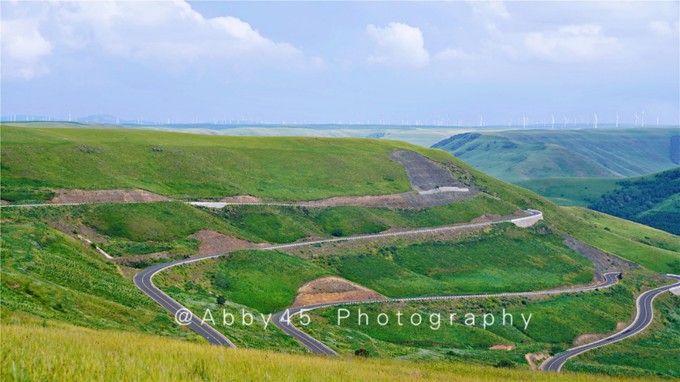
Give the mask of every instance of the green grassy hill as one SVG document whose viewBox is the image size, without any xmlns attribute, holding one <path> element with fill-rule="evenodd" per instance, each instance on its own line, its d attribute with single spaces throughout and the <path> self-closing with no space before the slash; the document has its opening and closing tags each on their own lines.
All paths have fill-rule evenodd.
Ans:
<svg viewBox="0 0 680 382">
<path fill-rule="evenodd" d="M 619 177 L 644 175 L 665 170 L 676 166 L 680 163 L 671 148 L 672 137 L 678 135 L 677 129 L 672 128 L 646 129 L 534 130 L 521 130 L 460 134 L 437 143 L 433 147 L 445 150 L 488 174 L 503 180 L 513 182 L 532 179 L 575 177 Z"/>
<path fill-rule="evenodd" d="M 397 148 L 414 146 L 396 142 L 385 143 L 372 140 L 305 138 L 225 137 L 133 130 L 91 129 L 56 129 L 22 128 L 2 125 L 2 183 L 5 194 L 12 195 L 15 201 L 22 200 L 19 190 L 31 187 L 32 190 L 49 188 L 88 189 L 138 188 L 177 198 L 220 198 L 232 195 L 249 195 L 280 200 L 313 200 L 331 196 L 387 194 L 409 191 L 410 187 L 403 167 L 388 158 L 388 154 Z"/>
<path fill-rule="evenodd" d="M 1 269 L 2 273 L 0 306 L 2 312 L 1 317 L 2 323 L 23 323 L 44 324 L 48 322 L 62 322 L 100 329 L 139 331 L 173 337 L 186 336 L 189 332 L 180 331 L 165 311 L 152 301 L 123 276 L 115 265 L 103 259 L 97 252 L 78 241 L 40 222 L 17 217 L 11 217 L 3 211 L 1 250 L 2 262 Z"/>
<path fill-rule="evenodd" d="M 130 279 L 136 269 L 108 261 L 75 236 L 84 234 L 118 257 L 165 251 L 173 258 L 194 255 L 199 243 L 187 236 L 204 229 L 254 242 L 289 242 L 308 237 L 331 237 L 377 232 L 390 228 L 421 227 L 465 222 L 484 214 L 508 215 L 517 209 L 535 208 L 544 212 L 545 222 L 530 231 L 504 226 L 452 240 L 375 246 L 374 251 L 348 250 L 321 256 L 311 252 L 296 256 L 273 252 L 236 252 L 230 258 L 178 267 L 158 275 L 159 285 L 191 309 L 218 308 L 217 296 L 227 296 L 226 308 L 269 312 L 287 305 L 301 284 L 319 276 L 338 275 L 370 286 L 389 296 L 410 293 L 488 292 L 488 288 L 536 289 L 587 282 L 593 274 L 590 263 L 561 243 L 565 233 L 604 251 L 636 262 L 647 268 L 640 270 L 624 300 L 650 283 L 645 278 L 655 272 L 680 272 L 680 250 L 673 235 L 588 210 L 561 208 L 532 192 L 489 177 L 445 152 L 392 141 L 351 139 L 213 137 L 142 131 L 21 128 L 2 126 L 2 189 L 20 201 L 46 199 L 56 189 L 139 188 L 178 198 L 219 198 L 240 193 L 281 200 L 305 200 L 333 196 L 402 192 L 410 189 L 405 169 L 388 157 L 396 149 L 416 150 L 434 161 L 465 170 L 467 180 L 479 189 L 477 196 L 462 202 L 424 209 L 371 208 L 365 207 L 304 208 L 261 206 L 233 206 L 217 211 L 172 202 L 2 209 L 1 320 L 3 327 L 3 379 L 44 379 L 47 373 L 56 373 L 67 380 L 105 370 L 113 378 L 126 379 L 132 373 L 142 379 L 212 379 L 218 372 L 214 365 L 252 353 L 225 351 L 157 338 L 119 333 L 125 331 L 197 339 L 193 333 L 179 329 L 168 314 L 135 288 Z M 270 376 L 313 378 L 319 370 L 337 367 L 347 371 L 337 379 L 402 378 L 398 362 L 285 356 L 271 353 L 254 353 L 234 375 L 261 377 L 260 372 L 270 370 Z M 463 343 L 445 363 L 407 364 L 423 372 L 415 377 L 441 379 L 459 373 L 474 380 L 487 372 L 493 378 L 541 379 L 547 376 L 495 369 L 458 367 L 453 361 L 468 353 Z M 242 346 L 300 352 L 301 348 L 278 331 L 243 330 L 226 333 Z M 606 331 L 626 310 L 595 325 L 571 330 L 570 335 L 583 330 Z M 587 297 L 590 305 L 564 301 L 566 307 L 590 309 L 609 297 L 604 293 Z M 125 367 L 102 368 L 101 364 L 111 359 L 111 351 L 131 360 Z M 521 350 L 545 350 L 545 338 Z M 407 353 L 383 341 L 395 357 Z M 69 325 L 93 328 L 102 332 L 74 328 Z M 6 338 L 24 345 L 5 345 Z M 517 335 L 505 341 L 521 342 Z M 430 354 L 426 348 L 417 354 Z"/>
<path fill-rule="evenodd" d="M 559 205 L 566 206 L 572 206 L 587 207 L 596 202 L 606 193 L 622 187 L 618 183 L 625 179 L 637 179 L 637 177 L 633 178 L 548 178 L 519 181 L 514 183 L 519 186 L 533 191 L 549 199 Z"/>
</svg>

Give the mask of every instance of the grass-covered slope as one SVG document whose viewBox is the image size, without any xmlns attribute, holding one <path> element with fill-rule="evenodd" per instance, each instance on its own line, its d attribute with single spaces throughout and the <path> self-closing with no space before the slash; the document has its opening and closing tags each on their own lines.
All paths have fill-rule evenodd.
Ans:
<svg viewBox="0 0 680 382">
<path fill-rule="evenodd" d="M 402 143 L 371 140 L 304 138 L 231 137 L 154 132 L 137 130 L 21 128 L 3 125 L 1 129 L 2 141 L 2 181 L 5 193 L 15 199 L 35 197 L 50 198 L 38 191 L 45 188 L 98 189 L 137 188 L 177 198 L 220 198 L 231 195 L 251 195 L 282 200 L 312 200 L 331 196 L 385 194 L 410 191 L 408 179 L 402 166 L 388 158 L 388 153 L 400 147 L 416 147 Z M 22 194 L 26 186 L 31 188 Z"/>
<path fill-rule="evenodd" d="M 206 265 L 197 272 L 194 265 L 175 267 L 166 271 L 167 276 L 159 277 L 159 285 L 169 293 L 194 291 L 207 296 L 224 295 L 230 300 L 253 308 L 265 313 L 277 312 L 292 304 L 299 287 L 311 280 L 328 275 L 338 276 L 372 289 L 388 297 L 407 297 L 441 295 L 461 293 L 502 292 L 537 290 L 569 285 L 590 283 L 593 277 L 592 265 L 585 259 L 565 246 L 558 235 L 529 232 L 509 225 L 492 229 L 478 237 L 474 236 L 459 240 L 411 242 L 400 245 L 384 246 L 372 251 L 352 251 L 329 255 L 310 254 L 313 259 L 309 261 L 282 253 L 265 251 L 243 251 L 232 253 L 228 258 L 204 260 Z M 201 290 L 193 287 L 200 284 Z"/>
<path fill-rule="evenodd" d="M 18 219 L 14 221 L 4 220 L 2 224 L 2 237 L 1 248 L 2 260 L 0 268 L 2 275 L 0 284 L 1 296 L 0 305 L 2 312 L 0 316 L 3 323 L 22 322 L 38 323 L 55 321 L 95 328 L 137 331 L 176 336 L 181 334 L 169 315 L 122 276 L 116 266 L 102 258 L 100 254 L 72 238 L 39 222 Z"/>
<path fill-rule="evenodd" d="M 233 193 L 252 194 L 275 198 L 303 199 L 342 194 L 382 193 L 409 190 L 405 169 L 388 157 L 394 149 L 415 150 L 438 162 L 453 164 L 467 172 L 466 180 L 480 188 L 481 195 L 465 202 L 427 210 L 401 212 L 374 208 L 335 208 L 305 216 L 305 211 L 270 210 L 252 211 L 246 208 L 225 213 L 210 214 L 176 204 L 147 206 L 100 206 L 82 216 L 81 220 L 101 233 L 132 241 L 163 240 L 180 240 L 193 229 L 207 228 L 253 241 L 291 241 L 308 234 L 343 235 L 372 232 L 394 226 L 423 226 L 465 221 L 483 213 L 507 213 L 516 208 L 535 208 L 543 211 L 547 222 L 559 232 L 567 233 L 611 253 L 636 259 L 656 270 L 667 271 L 674 269 L 677 252 L 663 253 L 653 259 L 649 256 L 664 251 L 640 242 L 642 249 L 628 246 L 628 239 L 605 231 L 595 236 L 585 220 L 558 207 L 533 193 L 492 178 L 440 150 L 427 149 L 399 142 L 358 139 L 274 138 L 258 137 L 219 137 L 146 131 L 22 128 L 2 126 L 2 182 L 13 182 L 14 187 L 38 187 L 48 183 L 56 187 L 104 188 L 135 187 L 187 197 L 218 197 Z M 662 136 L 665 129 L 652 132 Z"/>
<path fill-rule="evenodd" d="M 678 135 L 677 129 L 669 128 L 651 128 L 645 129 L 534 130 L 521 130 L 460 134 L 439 142 L 433 146 L 447 151 L 477 168 L 497 178 L 512 182 L 531 179 L 573 177 L 619 177 L 644 175 L 661 171 L 680 165 L 677 155 L 673 155 L 671 143 L 672 137 Z"/>
<path fill-rule="evenodd" d="M 39 208 L 20 210 L 3 208 L 2 324 L 68 322 L 78 326 L 181 335 L 169 316 L 136 289 L 127 278 L 90 247 L 51 228 L 55 226 L 70 235 L 73 229 L 109 242 L 100 245 L 129 255 L 158 250 L 194 251 L 197 244 L 186 237 L 202 228 L 252 241 L 286 242 L 309 236 L 341 236 L 379 231 L 391 227 L 414 227 L 464 222 L 484 213 L 507 214 L 521 207 L 542 210 L 548 230 L 556 236 L 542 239 L 514 227 L 508 235 L 481 237 L 458 249 L 451 243 L 409 247 L 363 257 L 390 261 L 399 268 L 382 292 L 397 295 L 401 275 L 415 275 L 431 284 L 412 284 L 419 292 L 478 291 L 487 282 L 498 288 L 529 273 L 540 287 L 584 282 L 591 274 L 589 264 L 560 245 L 560 234 L 567 233 L 599 249 L 637 262 L 657 272 L 680 272 L 680 256 L 674 236 L 658 231 L 648 232 L 640 226 L 593 212 L 561 208 L 531 192 L 490 177 L 444 152 L 390 141 L 283 138 L 221 138 L 142 131 L 21 129 L 2 127 L 3 184 L 38 195 L 52 188 L 141 188 L 176 197 L 220 197 L 231 194 L 252 194 L 268 198 L 297 200 L 336 195 L 400 192 L 410 189 L 404 168 L 389 159 L 389 152 L 404 148 L 417 151 L 436 161 L 456 165 L 468 172 L 468 180 L 481 190 L 476 198 L 433 209 L 411 210 L 347 207 L 313 209 L 260 206 L 240 206 L 214 212 L 177 203 L 131 204 Z M 351 252 L 347 258 L 355 264 L 323 262 L 329 258 L 306 260 L 272 252 L 238 252 L 233 258 L 178 267 L 157 276 L 158 284 L 192 309 L 218 308 L 217 296 L 227 296 L 224 307 L 238 309 L 254 305 L 253 311 L 271 311 L 290 303 L 299 284 L 323 275 L 340 275 L 368 285 L 372 276 L 386 274 L 385 262 L 360 264 Z M 172 345 L 159 339 L 149 339 L 135 366 L 102 369 L 99 348 L 73 331 L 75 338 L 86 345 L 93 370 L 107 370 L 125 380 L 129 372 L 144 373 L 140 379 L 188 379 L 195 378 L 213 379 L 212 358 L 200 358 L 187 365 L 168 355 L 168 374 L 144 362 L 162 363 L 154 347 Z M 58 352 L 54 350 L 38 353 L 32 368 L 18 364 L 19 355 L 3 357 L 10 371 L 38 379 L 63 357 L 79 358 L 83 351 L 78 342 L 62 342 L 79 350 Z M 301 349 L 279 332 L 243 331 L 226 333 L 245 347 Z M 126 353 L 133 338 L 116 334 L 115 342 L 104 347 Z M 453 289 L 446 280 L 465 282 L 468 289 Z M 316 375 L 312 366 L 300 366 L 304 377 Z M 486 262 L 485 274 L 474 274 L 481 262 Z M 559 266 L 551 270 L 550 258 L 561 260 Z M 252 373 L 270 369 L 259 362 Z M 494 264 L 503 264 L 503 272 L 492 273 Z M 463 262 L 450 264 L 455 256 L 466 256 Z M 417 262 L 419 254 L 427 255 L 429 261 Z M 529 286 L 523 281 L 513 284 L 518 289 Z M 48 342 L 60 339 L 43 333 Z M 70 365 L 63 373 L 80 370 Z M 522 256 L 523 247 L 534 250 Z M 205 166 L 215 159 L 215 166 Z M 200 269 L 200 275 L 189 274 Z M 152 156 L 168 154 L 160 159 Z"/>
<path fill-rule="evenodd" d="M 220 380 L 257 381 L 430 381 L 454 380 L 462 382 L 499 380 L 506 381 L 571 381 L 576 382 L 643 381 L 631 378 L 616 378 L 570 373 L 561 376 L 550 374 L 470 365 L 448 362 L 412 362 L 400 360 L 385 360 L 314 357 L 247 350 L 236 351 L 145 335 L 122 333 L 108 335 L 94 330 L 71 327 L 58 329 L 2 325 L 3 337 L 1 379 L 5 381 L 48 380 L 88 381 L 96 380 L 111 381 L 141 380 L 146 381 L 216 381 Z"/>
<path fill-rule="evenodd" d="M 563 208 L 579 220 L 578 225 L 571 226 L 569 230 L 582 241 L 600 249 L 637 263 L 657 272 L 676 274 L 680 272 L 680 248 L 678 236 L 640 224 L 611 216 L 599 212 L 577 207 Z"/>
<path fill-rule="evenodd" d="M 492 365 L 504 364 L 519 368 L 529 368 L 524 356 L 528 353 L 546 353 L 555 354 L 573 346 L 572 341 L 584 333 L 606 333 L 615 329 L 618 322 L 629 320 L 634 299 L 635 278 L 639 281 L 639 277 L 635 276 L 610 289 L 590 293 L 531 298 L 521 297 L 476 299 L 449 301 L 431 301 L 402 303 L 365 304 L 341 307 L 350 310 L 349 318 L 338 323 L 339 306 L 316 311 L 311 325 L 305 328 L 327 343 L 333 343 L 341 354 L 354 352 L 358 348 L 367 348 L 374 357 L 389 357 L 400 354 L 419 359 L 445 359 Z M 422 325 L 409 325 L 410 316 L 417 312 L 427 319 Z M 494 324 L 484 328 L 481 315 L 488 312 L 495 316 Z M 378 324 L 375 319 L 379 313 L 385 313 L 392 319 L 385 325 Z M 513 316 L 512 324 L 508 318 L 504 326 L 499 314 L 504 309 Z M 500 351 L 489 348 L 497 344 L 514 345 L 514 348 Z M 427 318 L 433 314 L 442 316 L 439 325 L 433 325 Z M 359 323 L 357 318 L 359 310 L 369 315 L 369 321 Z M 475 322 L 465 323 L 463 316 L 469 312 L 475 315 Z M 395 317 L 397 312 L 402 312 L 404 325 L 399 325 Z M 521 318 L 521 314 L 532 317 L 528 324 Z M 454 319 L 449 318 L 451 313 L 456 313 Z"/>
<path fill-rule="evenodd" d="M 638 179 L 636 178 L 592 178 L 584 177 L 582 178 L 552 178 L 534 179 L 515 182 L 516 185 L 533 191 L 549 199 L 559 205 L 586 207 L 598 201 L 606 193 L 620 188 L 619 182 L 628 179 Z"/>
<path fill-rule="evenodd" d="M 564 246 L 559 235 L 541 234 L 534 230 L 528 231 L 509 225 L 495 228 L 469 238 L 457 240 L 412 242 L 406 245 L 383 247 L 375 253 L 364 251 L 345 253 L 327 258 L 319 258 L 314 262 L 340 276 L 375 290 L 384 295 L 391 297 L 430 296 L 461 293 L 502 292 L 537 290 L 573 284 L 585 284 L 592 280 L 592 267 L 586 259 Z"/>
</svg>

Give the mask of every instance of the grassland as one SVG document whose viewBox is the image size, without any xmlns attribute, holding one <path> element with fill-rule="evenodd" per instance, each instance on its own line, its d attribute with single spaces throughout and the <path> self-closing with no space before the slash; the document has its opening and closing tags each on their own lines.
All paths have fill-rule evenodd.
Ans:
<svg viewBox="0 0 680 382">
<path fill-rule="evenodd" d="M 579 239 L 605 251 L 635 262 L 655 271 L 666 273 L 680 273 L 680 250 L 678 243 L 677 236 L 640 224 L 621 219 L 594 211 L 576 207 L 564 208 L 575 216 L 581 219 L 581 223 L 571 230 Z"/>
<path fill-rule="evenodd" d="M 645 129 L 552 130 L 521 130 L 460 134 L 436 144 L 432 147 L 444 149 L 486 173 L 503 180 L 513 182 L 532 179 L 575 177 L 620 177 L 645 175 L 669 169 L 678 165 L 671 156 L 671 136 L 677 135 L 677 129 L 669 128 L 651 128 Z"/>
<path fill-rule="evenodd" d="M 504 291 L 519 291 L 541 289 L 570 284 L 587 283 L 592 279 L 592 267 L 584 258 L 565 247 L 557 236 L 527 232 L 511 226 L 496 228 L 478 236 L 456 241 L 423 242 L 400 247 L 383 247 L 373 253 L 345 253 L 313 260 L 316 264 L 332 271 L 336 274 L 370 288 L 386 296 L 397 297 Z"/>
<path fill-rule="evenodd" d="M 203 294 L 224 296 L 237 303 L 249 306 L 265 313 L 275 312 L 291 304 L 299 287 L 309 281 L 327 275 L 336 275 L 363 285 L 389 297 L 398 297 L 468 293 L 535 290 L 566 285 L 589 283 L 592 279 L 592 267 L 586 259 L 564 246 L 558 236 L 527 232 L 512 226 L 496 228 L 478 237 L 457 240 L 417 243 L 401 247 L 395 246 L 378 248 L 375 252 L 343 253 L 315 258 L 309 261 L 273 251 L 241 251 L 232 253 L 228 259 L 205 260 L 209 264 L 199 272 L 193 271 L 194 265 L 175 267 L 167 271 L 168 276 L 158 276 L 169 294 L 177 292 L 171 286 L 204 285 Z"/>
<path fill-rule="evenodd" d="M 478 195 L 473 198 L 458 203 L 417 210 L 357 207 L 305 208 L 299 207 L 255 206 L 228 206 L 214 213 L 245 232 L 249 232 L 264 241 L 275 243 L 285 243 L 311 236 L 348 236 L 375 233 L 394 227 L 413 228 L 437 226 L 468 222 L 477 217 L 490 213 L 501 215 L 509 215 L 517 209 L 514 205 L 485 195 Z"/>
<path fill-rule="evenodd" d="M 267 206 L 229 206 L 220 210 L 198 208 L 178 202 L 164 202 L 137 204 L 108 204 L 54 207 L 37 209 L 21 209 L 5 210 L 6 215 L 38 220 L 50 224 L 70 228 L 68 233 L 82 231 L 82 226 L 91 229 L 102 241 L 98 245 L 113 256 L 122 257 L 162 252 L 172 255 L 192 255 L 196 253 L 199 243 L 188 236 L 200 230 L 206 229 L 253 242 L 286 243 L 308 237 L 327 237 L 374 233 L 393 227 L 423 227 L 462 223 L 489 212 L 503 215 L 510 214 L 517 208 L 512 205 L 485 195 L 478 195 L 473 198 L 456 204 L 419 210 L 355 207 L 312 208 Z"/>
<path fill-rule="evenodd" d="M 370 286 L 371 278 L 384 274 L 387 295 L 476 291 L 485 286 L 540 289 L 544 287 L 583 282 L 592 273 L 588 263 L 560 245 L 559 235 L 567 233 L 587 243 L 660 272 L 680 272 L 680 256 L 674 236 L 599 214 L 594 218 L 581 209 L 562 209 L 533 193 L 489 177 L 445 153 L 389 141 L 207 137 L 142 131 L 19 129 L 2 127 L 3 192 L 18 192 L 17 200 L 46 199 L 53 188 L 140 188 L 180 198 L 217 198 L 233 194 L 251 194 L 267 198 L 290 200 L 313 199 L 328 196 L 400 192 L 409 189 L 404 169 L 389 160 L 388 153 L 397 148 L 413 149 L 443 163 L 453 163 L 468 171 L 481 192 L 478 197 L 461 203 L 424 210 L 399 210 L 347 207 L 316 209 L 238 206 L 220 211 L 203 210 L 177 203 L 85 206 L 3 211 L 2 322 L 7 328 L 26 323 L 50 326 L 59 321 L 108 330 L 141 331 L 179 337 L 195 335 L 177 330 L 169 316 L 134 288 L 115 265 L 104 262 L 95 251 L 50 227 L 60 227 L 66 232 L 84 227 L 107 242 L 101 245 L 121 256 L 159 251 L 194 252 L 197 244 L 186 236 L 205 228 L 251 241 L 288 242 L 307 236 L 341 236 L 374 232 L 391 227 L 416 227 L 464 222 L 484 213 L 506 214 L 522 207 L 543 210 L 547 225 L 534 233 L 504 226 L 459 246 L 455 241 L 383 249 L 374 253 L 349 253 L 341 257 L 316 258 L 308 261 L 272 252 L 240 252 L 225 260 L 201 262 L 162 273 L 157 279 L 166 291 L 193 310 L 225 308 L 253 312 L 272 311 L 291 303 L 296 288 L 309 279 L 324 275 L 340 275 Z M 492 365 L 506 358 L 518 366 L 523 362 L 520 353 L 501 356 L 479 346 L 495 340 L 520 343 L 520 351 L 542 351 L 557 327 L 539 327 L 531 339 L 521 339 L 518 333 L 485 333 L 465 339 L 464 347 L 435 352 L 425 345 L 413 348 L 397 343 L 407 337 L 379 340 L 358 331 L 341 332 L 328 343 L 333 347 L 339 337 L 352 337 L 346 348 L 353 351 L 358 343 L 369 344 L 393 356 L 467 361 L 476 356 Z M 214 358 L 201 358 L 187 365 L 168 358 L 168 372 L 146 365 L 161 359 L 156 346 L 172 346 L 162 339 L 143 337 L 146 349 L 120 350 L 127 357 L 134 353 L 134 366 L 96 369 L 113 353 L 59 370 L 66 380 L 79 372 L 123 378 L 133 373 L 141 379 L 175 379 L 209 378 L 218 373 Z M 276 330 L 228 330 L 224 332 L 240 346 L 301 351 L 299 346 Z M 594 301 L 557 301 L 536 312 L 556 312 L 565 317 L 570 309 L 590 308 L 591 330 L 608 330 L 623 312 L 613 311 L 611 316 L 599 316 Z M 2 367 L 18 375 L 40 377 L 64 357 L 77 357 L 53 350 L 35 353 L 36 363 Z M 315 369 L 302 362 L 300 374 L 282 371 L 261 359 L 240 371 L 257 376 L 301 376 L 310 379 L 329 367 L 325 360 Z M 70 354 L 95 353 L 102 342 L 92 344 L 78 334 L 87 330 L 67 328 L 82 343 L 90 344 Z M 130 345 L 133 337 L 115 333 L 119 345 L 105 344 L 107 349 Z M 355 361 L 337 360 L 347 372 L 355 373 Z M 430 368 L 415 377 L 444 378 Z M 510 378 L 545 378 L 509 371 Z M 220 295 L 228 297 L 223 306 L 216 302 Z M 384 361 L 366 361 L 367 369 Z M 559 259 L 556 265 L 548 264 L 547 257 Z M 455 365 L 447 362 L 435 367 L 449 368 Z M 199 349 L 182 343 L 180 349 Z M 3 363 L 19 359 L 3 356 Z M 578 332 L 566 331 L 564 340 Z M 374 374 L 357 374 L 357 380 Z M 267 361 L 280 356 L 268 353 Z M 416 260 L 425 253 L 427 262 Z M 405 279 L 413 288 L 402 287 Z M 59 341 L 60 335 L 45 341 Z M 397 370 L 399 363 L 387 363 Z M 502 263 L 503 270 L 492 269 Z"/>
<path fill-rule="evenodd" d="M 211 316 L 216 321 L 213 327 L 222 332 L 240 348 L 304 353 L 305 349 L 291 337 L 278 330 L 270 321 L 265 329 L 266 315 L 271 306 L 284 299 L 288 305 L 288 296 L 294 293 L 286 283 L 290 283 L 305 276 L 272 272 L 272 268 L 260 269 L 235 277 L 231 277 L 241 266 L 252 269 L 260 263 L 247 262 L 247 258 L 234 260 L 232 269 L 226 270 L 225 263 L 231 263 L 238 253 L 228 259 L 224 258 L 190 264 L 161 273 L 154 278 L 154 282 L 169 295 L 198 315 L 209 320 Z M 234 315 L 234 323 L 224 324 L 224 313 Z M 291 260 L 275 258 L 262 261 L 267 264 Z M 249 322 L 245 315 L 251 315 L 254 321 L 252 325 L 246 325 L 243 320 Z M 283 282 L 283 288 L 279 291 L 276 282 Z M 273 253 L 251 252 L 254 256 Z M 241 252 L 240 255 L 246 256 L 250 252 Z M 210 311 L 210 316 L 206 316 L 206 310 Z M 226 296 L 223 302 L 217 300 Z M 263 320 L 262 313 L 266 313 Z"/>
<path fill-rule="evenodd" d="M 404 143 L 361 140 L 361 145 L 354 139 L 237 137 L 224 137 L 134 130 L 21 128 L 2 125 L 2 156 L 3 188 L 17 200 L 22 198 L 18 185 L 29 184 L 34 191 L 40 184 L 55 188 L 96 189 L 138 188 L 177 198 L 220 198 L 231 195 L 250 195 L 281 200 L 312 200 L 331 196 L 385 194 L 404 192 L 410 189 L 405 170 L 397 163 L 389 160 L 388 153 L 399 147 L 417 148 Z"/>
<path fill-rule="evenodd" d="M 454 380 L 462 382 L 498 380 L 511 381 L 573 381 L 577 382 L 638 381 L 633 378 L 612 378 L 574 373 L 555 375 L 447 362 L 413 362 L 397 360 L 342 358 L 335 359 L 244 350 L 236 351 L 152 336 L 123 333 L 107 336 L 97 331 L 74 327 L 55 329 L 13 325 L 3 325 L 2 370 L 2 379 L 6 381 L 46 380 L 93 381 L 127 381 L 131 380 L 162 381 L 175 380 L 192 381 L 243 380 L 276 381 L 286 380 L 305 381 L 428 381 Z"/>
<path fill-rule="evenodd" d="M 30 321 L 35 323 L 57 321 L 94 328 L 149 332 L 163 335 L 180 336 L 184 335 L 165 312 L 121 275 L 116 266 L 102 259 L 100 254 L 69 237 L 43 224 L 29 221 L 5 221 L 2 224 L 1 302 L 2 312 L 0 316 L 3 323 L 9 323 Z"/>
<path fill-rule="evenodd" d="M 218 262 L 217 267 L 206 275 L 211 279 L 217 293 L 225 294 L 229 299 L 254 308 L 264 313 L 274 313 L 290 304 L 297 293 L 297 289 L 304 283 L 329 274 L 323 269 L 298 258 L 273 251 L 240 251 L 232 254 L 228 259 Z"/>
<path fill-rule="evenodd" d="M 598 201 L 606 193 L 622 187 L 617 184 L 623 179 L 619 178 L 542 178 L 515 182 L 516 185 L 533 191 L 549 199 L 559 205 L 586 207 Z"/>
<path fill-rule="evenodd" d="M 58 228 L 70 235 L 81 234 L 88 236 L 109 254 L 116 257 L 124 257 L 162 252 L 166 252 L 171 255 L 188 256 L 195 254 L 198 249 L 199 241 L 188 236 L 202 229 L 209 229 L 228 235 L 254 241 L 263 241 L 256 236 L 233 226 L 227 221 L 206 211 L 179 202 L 161 202 L 140 204 L 110 204 L 67 206 L 58 206 L 47 208 L 21 209 L 3 209 L 3 217 L 14 220 L 38 221 Z"/>
</svg>

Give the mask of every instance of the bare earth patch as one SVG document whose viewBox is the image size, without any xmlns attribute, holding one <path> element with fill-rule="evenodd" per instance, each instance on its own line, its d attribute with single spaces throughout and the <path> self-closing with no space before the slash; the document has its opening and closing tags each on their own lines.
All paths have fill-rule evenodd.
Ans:
<svg viewBox="0 0 680 382">
<path fill-rule="evenodd" d="M 119 263 L 123 263 L 127 264 L 135 262 L 142 261 L 171 258 L 178 255 L 173 255 L 166 251 L 161 252 L 157 252 L 148 254 L 123 257 L 116 257 L 110 261 Z"/>
<path fill-rule="evenodd" d="M 381 195 L 334 197 L 319 200 L 302 202 L 296 203 L 296 205 L 310 207 L 356 206 L 365 207 L 380 207 L 410 209 L 417 208 L 424 208 L 444 205 L 470 199 L 479 192 L 475 189 L 464 192 L 443 192 L 432 194 L 422 195 L 415 191 L 397 194 Z"/>
<path fill-rule="evenodd" d="M 573 344 L 575 346 L 579 346 L 593 342 L 601 339 L 606 337 L 606 334 L 583 334 L 574 339 Z"/>
<path fill-rule="evenodd" d="M 226 253 L 234 251 L 261 247 L 269 245 L 265 243 L 254 243 L 219 233 L 215 231 L 205 229 L 188 236 L 188 238 L 198 239 L 200 243 L 198 251 L 192 256 L 201 255 L 208 255 Z M 160 259 L 177 257 L 177 255 L 164 251 L 149 254 L 130 256 L 122 258 L 117 258 L 113 261 L 127 263 L 139 261 Z"/>
<path fill-rule="evenodd" d="M 58 195 L 49 202 L 54 203 L 131 203 L 154 202 L 169 201 L 170 199 L 164 196 L 153 193 L 143 190 L 129 190 L 119 189 L 117 190 L 55 190 Z"/>
<path fill-rule="evenodd" d="M 532 370 L 539 370 L 539 367 L 542 361 L 550 357 L 548 356 L 550 355 L 543 353 L 527 353 L 526 355 L 525 353 L 525 358 L 530 366 Z"/>
<path fill-rule="evenodd" d="M 493 350 L 501 350 L 510 351 L 515 349 L 515 345 L 511 345 L 495 344 L 488 349 Z"/>
<path fill-rule="evenodd" d="M 603 273 L 612 272 L 622 272 L 631 269 L 640 268 L 637 264 L 609 254 L 579 241 L 569 235 L 565 235 L 564 243 L 570 248 L 580 254 L 592 261 L 595 269 L 595 274 L 597 278 L 601 278 Z"/>
<path fill-rule="evenodd" d="M 262 199 L 254 196 L 246 195 L 238 195 L 236 196 L 232 196 L 226 197 L 220 200 L 221 202 L 230 203 L 262 203 L 263 201 Z"/>
<path fill-rule="evenodd" d="M 592 334 L 586 333 L 588 334 L 583 334 L 574 339 L 573 344 L 575 346 L 579 346 L 587 344 L 607 337 L 610 333 L 602 334 Z M 625 322 L 618 322 L 616 326 L 616 331 L 622 330 L 629 325 Z"/>
<path fill-rule="evenodd" d="M 338 277 L 324 277 L 309 282 L 305 284 L 298 289 L 298 295 L 293 303 L 293 307 L 322 303 L 355 301 L 360 300 L 385 299 L 384 296 L 372 290 Z"/>
<path fill-rule="evenodd" d="M 215 231 L 205 229 L 197 232 L 187 237 L 199 240 L 200 242 L 197 254 L 202 255 L 222 253 L 238 250 L 240 250 L 260 247 L 268 245 L 261 243 L 255 243 L 240 239 L 231 236 L 225 235 Z"/>
</svg>

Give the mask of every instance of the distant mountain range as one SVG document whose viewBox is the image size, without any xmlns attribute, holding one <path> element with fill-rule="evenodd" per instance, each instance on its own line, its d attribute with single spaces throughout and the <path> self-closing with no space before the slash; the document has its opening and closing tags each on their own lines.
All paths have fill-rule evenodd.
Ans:
<svg viewBox="0 0 680 382">
<path fill-rule="evenodd" d="M 530 130 L 518 130 L 459 134 L 439 142 L 432 146 L 449 152 L 470 164 L 502 180 L 513 182 L 535 179 L 573 177 L 624 177 L 645 175 L 670 169 L 680 164 L 679 149 L 680 131 L 676 128 L 655 128 L 651 129 Z"/>
<path fill-rule="evenodd" d="M 462 159 L 483 171 L 536 192 L 561 205 L 573 205 L 586 207 L 647 225 L 680 235 L 680 166 L 680 131 L 676 129 L 605 129 L 597 130 L 557 131 L 547 130 L 507 131 L 458 134 L 432 146 L 443 149 Z"/>
</svg>

